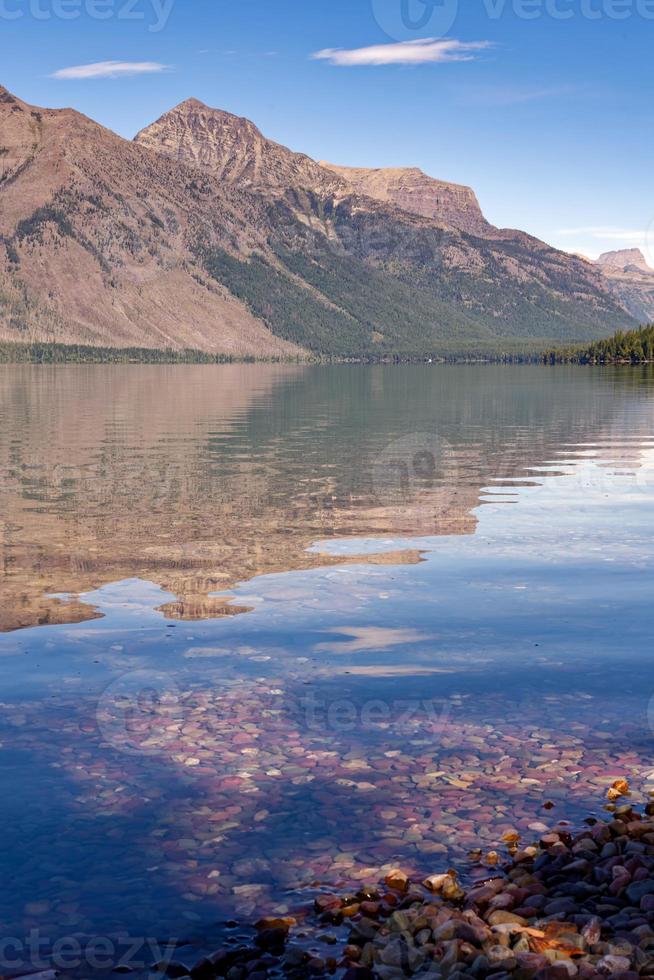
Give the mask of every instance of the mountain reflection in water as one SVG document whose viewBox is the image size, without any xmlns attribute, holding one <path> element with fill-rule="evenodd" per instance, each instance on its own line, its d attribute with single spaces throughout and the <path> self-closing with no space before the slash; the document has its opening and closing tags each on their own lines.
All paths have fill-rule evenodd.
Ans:
<svg viewBox="0 0 654 980">
<path fill-rule="evenodd" d="M 87 592 L 109 582 L 139 576 L 155 582 L 177 598 L 166 610 L 175 617 L 194 619 L 233 611 L 208 596 L 259 574 L 318 566 L 330 560 L 306 549 L 316 539 L 345 536 L 471 534 L 477 524 L 472 512 L 485 485 L 525 480 L 530 468 L 549 461 L 562 442 L 596 438 L 634 398 L 634 379 L 620 374 L 603 386 L 584 369 L 481 367 L 357 367 L 311 368 L 295 366 L 100 366 L 38 367 L 0 366 L 0 541 L 3 574 L 0 580 L 0 631 L 41 623 L 76 622 L 95 615 L 89 607 L 45 598 L 51 594 Z M 412 473 L 405 493 L 402 466 L 423 448 L 424 436 L 433 438 L 434 471 Z"/>
</svg>

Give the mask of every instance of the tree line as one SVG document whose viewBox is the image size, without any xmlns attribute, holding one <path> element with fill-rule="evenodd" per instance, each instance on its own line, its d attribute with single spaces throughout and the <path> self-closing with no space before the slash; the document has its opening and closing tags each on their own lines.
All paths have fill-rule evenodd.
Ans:
<svg viewBox="0 0 654 980">
<path fill-rule="evenodd" d="M 618 331 L 611 337 L 593 342 L 590 346 L 559 348 L 547 352 L 544 356 L 545 363 L 612 364 L 621 363 L 642 364 L 654 361 L 654 323 L 631 331 Z"/>
</svg>

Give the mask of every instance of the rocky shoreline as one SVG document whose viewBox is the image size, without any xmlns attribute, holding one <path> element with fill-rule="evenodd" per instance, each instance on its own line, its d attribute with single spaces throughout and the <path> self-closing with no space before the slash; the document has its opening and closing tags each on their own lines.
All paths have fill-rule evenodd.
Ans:
<svg viewBox="0 0 654 980">
<path fill-rule="evenodd" d="M 654 975 L 654 801 L 639 809 L 624 801 L 629 787 L 620 779 L 610 788 L 606 819 L 589 818 L 579 832 L 561 820 L 532 844 L 523 845 L 517 832 L 503 835 L 504 858 L 498 852 L 472 853 L 471 885 L 464 887 L 454 869 L 416 882 L 399 869 L 389 873 L 379 887 L 349 895 L 319 894 L 312 910 L 288 917 L 261 919 L 253 941 L 228 940 L 225 946 L 189 969 L 175 960 L 164 967 L 170 980 L 188 976 L 195 980 L 265 980 L 284 976 L 298 980 L 328 974 L 351 980 L 402 980 L 406 978 L 481 978 L 535 980 L 572 977 L 625 980 Z"/>
</svg>

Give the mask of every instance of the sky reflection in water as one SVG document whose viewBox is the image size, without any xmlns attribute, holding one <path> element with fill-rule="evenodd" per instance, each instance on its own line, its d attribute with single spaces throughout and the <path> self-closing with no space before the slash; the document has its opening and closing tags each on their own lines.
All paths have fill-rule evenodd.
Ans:
<svg viewBox="0 0 654 980">
<path fill-rule="evenodd" d="M 550 800 L 561 817 L 580 819 L 599 808 L 611 778 L 626 773 L 638 795 L 646 791 L 652 762 L 651 525 L 654 509 L 653 379 L 649 371 L 520 368 L 183 368 L 118 369 L 13 369 L 0 375 L 3 628 L 0 641 L 3 819 L 1 919 L 12 936 L 36 927 L 51 936 L 129 929 L 156 935 L 204 928 L 222 917 L 290 907 L 319 883 L 342 887 L 377 878 L 385 864 L 432 872 L 465 860 L 470 847 L 494 848 L 508 827 L 534 834 Z M 45 593 L 80 592 L 72 609 Z"/>
</svg>

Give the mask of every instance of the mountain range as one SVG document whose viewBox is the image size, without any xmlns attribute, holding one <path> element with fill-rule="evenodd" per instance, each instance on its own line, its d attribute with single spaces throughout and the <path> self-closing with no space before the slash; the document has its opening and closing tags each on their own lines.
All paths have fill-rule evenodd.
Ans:
<svg viewBox="0 0 654 980">
<path fill-rule="evenodd" d="M 606 252 L 599 257 L 598 263 L 613 293 L 627 310 L 637 319 L 642 322 L 654 322 L 654 271 L 648 264 L 640 249 L 635 248 Z"/>
<path fill-rule="evenodd" d="M 89 344 L 95 346 L 192 349 L 225 355 L 286 358 L 312 354 L 359 358 L 515 350 L 588 341 L 634 325 L 654 313 L 654 293 L 646 271 L 595 263 L 560 251 L 520 231 L 494 228 L 485 218 L 472 189 L 431 178 L 418 169 L 357 169 L 322 163 L 266 139 L 253 123 L 190 98 L 127 141 L 72 109 L 36 109 L 0 87 L 0 341 Z"/>
</svg>

